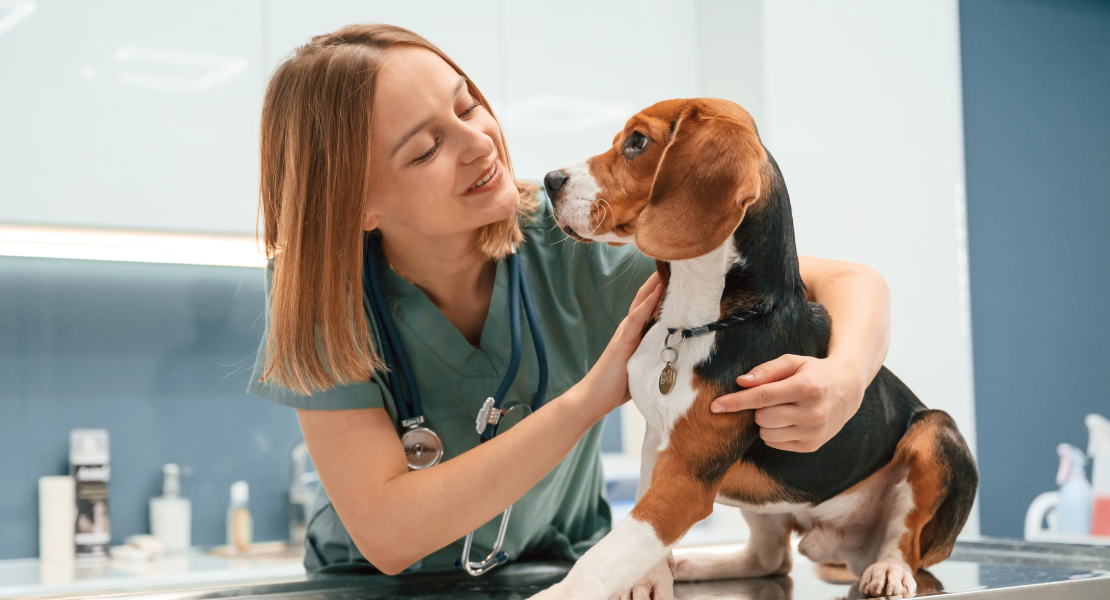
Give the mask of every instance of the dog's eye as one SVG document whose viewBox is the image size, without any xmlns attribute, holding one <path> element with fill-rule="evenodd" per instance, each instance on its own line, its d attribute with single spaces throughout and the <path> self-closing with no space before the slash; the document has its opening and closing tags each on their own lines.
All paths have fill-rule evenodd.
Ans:
<svg viewBox="0 0 1110 600">
<path fill-rule="evenodd" d="M 630 159 L 634 158 L 643 152 L 648 146 L 651 140 L 640 132 L 636 131 L 625 140 L 623 152 L 626 158 Z"/>
</svg>

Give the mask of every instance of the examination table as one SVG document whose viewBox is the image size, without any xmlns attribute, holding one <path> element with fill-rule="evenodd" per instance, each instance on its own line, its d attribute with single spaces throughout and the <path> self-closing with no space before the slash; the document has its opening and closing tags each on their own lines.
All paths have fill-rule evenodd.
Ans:
<svg viewBox="0 0 1110 600">
<path fill-rule="evenodd" d="M 47 598 L 92 598 L 130 600 L 374 600 L 397 599 L 523 599 L 563 578 L 570 563 L 520 563 L 503 566 L 484 576 L 475 578 L 461 572 L 386 577 L 381 575 L 305 576 L 294 580 L 260 581 L 244 584 L 117 590 L 59 596 L 19 596 L 20 600 L 43 600 Z M 930 569 L 930 575 L 919 576 L 919 597 L 943 594 L 961 598 L 1011 600 L 1040 599 L 1063 600 L 1110 600 L 1110 548 L 985 539 L 959 542 L 950 559 Z M 675 585 L 675 599 L 739 599 L 764 600 L 860 598 L 858 588 L 847 580 L 839 569 L 815 564 L 796 554 L 793 571 L 789 576 Z M 687 548 L 679 551 L 726 551 L 736 547 Z"/>
</svg>

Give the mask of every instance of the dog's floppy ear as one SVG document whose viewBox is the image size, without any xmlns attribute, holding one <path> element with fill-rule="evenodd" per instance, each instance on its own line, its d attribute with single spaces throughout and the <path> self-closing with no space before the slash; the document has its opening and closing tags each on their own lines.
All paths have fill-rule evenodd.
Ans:
<svg viewBox="0 0 1110 600">
<path fill-rule="evenodd" d="M 739 106 L 725 101 L 694 101 L 680 112 L 672 127 L 673 133 L 657 168 L 648 204 L 639 214 L 636 231 L 636 245 L 645 254 L 661 260 L 681 260 L 701 256 L 721 246 L 741 222 L 747 209 L 761 194 L 761 168 L 766 156 L 750 118 Z"/>
</svg>

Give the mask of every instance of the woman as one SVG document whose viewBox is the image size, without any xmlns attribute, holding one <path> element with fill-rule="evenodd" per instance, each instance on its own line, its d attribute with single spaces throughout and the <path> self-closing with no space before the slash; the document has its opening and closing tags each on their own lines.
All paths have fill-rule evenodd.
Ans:
<svg viewBox="0 0 1110 600">
<path fill-rule="evenodd" d="M 538 187 L 515 182 L 502 134 L 485 98 L 448 57 L 414 33 L 388 25 L 355 25 L 312 39 L 276 70 L 266 92 L 261 135 L 261 206 L 271 264 L 267 271 L 268 322 L 250 392 L 294 408 L 323 485 L 307 530 L 305 565 L 312 572 L 372 567 L 391 575 L 409 569 L 450 570 L 466 533 L 477 529 L 474 553 L 484 556 L 494 542 L 499 512 L 515 505 L 504 549 L 510 557 L 577 557 L 608 530 L 611 518 L 603 496 L 598 446 L 601 418 L 627 399 L 626 362 L 661 294 L 651 261 L 629 249 L 566 244 Z M 833 436 L 859 406 L 864 389 L 886 356 L 889 299 L 883 279 L 863 266 L 802 257 L 802 275 L 814 299 L 825 304 L 835 324 L 828 358 L 785 357 L 758 367 L 738 381 L 746 390 L 717 400 L 714 411 L 756 408 L 763 439 L 780 450 L 811 451 Z M 551 369 L 546 405 L 512 429 L 481 445 L 473 423 L 482 402 L 500 383 L 509 361 L 506 260 L 516 247 L 535 300 Z M 378 324 L 368 312 L 362 284 L 364 237 L 380 236 L 382 285 L 423 398 L 426 423 L 443 438 L 444 463 L 410 473 L 398 435 L 397 408 L 376 349 Z M 522 365 L 504 406 L 530 402 L 537 389 L 538 365 L 526 333 Z"/>
</svg>

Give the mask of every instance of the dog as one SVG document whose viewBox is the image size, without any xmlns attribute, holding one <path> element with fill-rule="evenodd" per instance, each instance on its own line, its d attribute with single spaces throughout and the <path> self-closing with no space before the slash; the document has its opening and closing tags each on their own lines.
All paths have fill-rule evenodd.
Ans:
<svg viewBox="0 0 1110 600">
<path fill-rule="evenodd" d="M 785 354 L 826 357 L 830 338 L 831 320 L 822 305 L 808 301 L 799 269 L 789 198 L 779 167 L 761 142 L 754 121 L 742 107 L 723 99 L 686 99 L 660 102 L 631 117 L 606 152 L 547 174 L 544 181 L 558 226 L 571 238 L 584 242 L 631 243 L 656 262 L 666 293 L 628 366 L 630 393 L 647 423 L 637 501 L 633 513 L 580 559 L 565 579 L 536 598 L 669 598 L 673 582 L 782 575 L 791 571 L 791 533 L 802 534 L 797 549 L 812 561 L 845 564 L 859 579 L 862 594 L 908 596 L 916 593 L 915 572 L 947 558 L 971 510 L 979 477 L 973 458 L 953 419 L 943 411 L 927 409 L 893 373 L 883 367 L 867 388 L 859 410 L 831 440 L 812 454 L 773 450 L 761 440 L 752 410 L 713 415 L 708 405 L 716 398 L 740 390 L 735 379 L 751 368 Z M 691 526 L 711 513 L 714 502 L 739 508 L 752 530 L 746 548 L 731 554 L 687 554 L 674 561 L 670 551 Z"/>
</svg>

